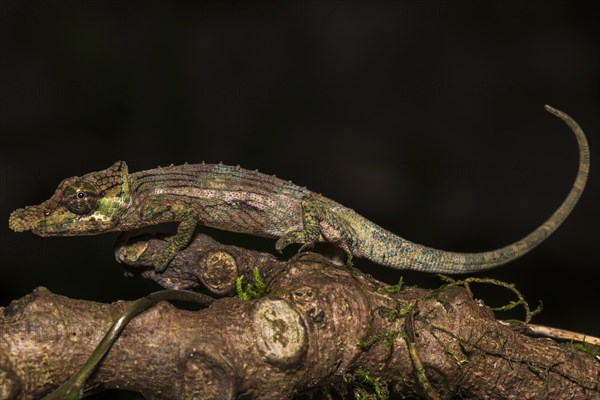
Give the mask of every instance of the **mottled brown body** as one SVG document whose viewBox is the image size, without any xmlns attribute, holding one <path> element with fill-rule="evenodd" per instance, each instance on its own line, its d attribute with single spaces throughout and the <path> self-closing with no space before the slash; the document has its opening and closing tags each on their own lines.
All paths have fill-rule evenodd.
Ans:
<svg viewBox="0 0 600 400">
<path fill-rule="evenodd" d="M 526 237 L 506 247 L 481 253 L 458 253 L 435 249 L 408 241 L 382 228 L 341 204 L 286 181 L 254 171 L 218 164 L 204 164 L 173 166 L 129 174 L 126 163 L 119 161 L 108 169 L 63 181 L 51 199 L 40 205 L 17 210 L 10 217 L 9 226 L 16 231 L 30 230 L 43 236 L 58 235 L 87 235 L 113 231 L 124 231 L 166 222 L 179 222 L 177 234 L 171 237 L 164 253 L 156 265 L 158 271 L 162 271 L 179 251 L 189 243 L 197 224 L 264 237 L 277 238 L 276 249 L 281 251 L 288 245 L 298 243 L 304 245 L 316 242 L 329 242 L 338 245 L 350 255 L 366 258 L 389 267 L 450 274 L 485 270 L 511 261 L 530 251 L 544 240 L 565 220 L 576 204 L 586 184 L 590 163 L 589 148 L 583 131 L 569 116 L 546 105 L 547 110 L 564 121 L 575 135 L 579 148 L 579 170 L 569 195 L 550 218 Z"/>
<path fill-rule="evenodd" d="M 290 231 L 302 228 L 302 217 L 301 200 L 309 191 L 294 184 L 259 172 L 221 164 L 207 164 L 203 163 L 164 167 L 130 174 L 130 185 L 132 196 L 132 203 L 121 218 L 121 231 L 158 223 L 179 221 L 182 213 L 192 213 L 202 225 L 235 232 L 246 233 L 262 237 L 277 238 Z"/>
</svg>

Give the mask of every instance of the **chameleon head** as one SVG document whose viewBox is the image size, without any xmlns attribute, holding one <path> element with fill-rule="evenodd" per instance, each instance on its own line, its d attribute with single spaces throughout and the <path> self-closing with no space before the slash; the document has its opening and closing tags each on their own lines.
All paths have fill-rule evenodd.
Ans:
<svg viewBox="0 0 600 400">
<path fill-rule="evenodd" d="M 126 163 L 122 161 L 118 161 L 110 167 L 104 170 L 87 174 L 81 177 L 71 177 L 62 181 L 51 198 L 37 206 L 30 206 L 15 210 L 9 217 L 9 227 L 16 232 L 30 231 L 41 236 L 62 236 L 91 235 L 114 230 L 121 212 L 129 206 L 130 199 L 128 169 Z"/>
</svg>

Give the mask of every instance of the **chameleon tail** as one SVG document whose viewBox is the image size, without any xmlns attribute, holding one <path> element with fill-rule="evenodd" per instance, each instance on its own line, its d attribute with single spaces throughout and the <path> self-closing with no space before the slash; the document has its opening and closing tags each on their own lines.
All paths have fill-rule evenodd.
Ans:
<svg viewBox="0 0 600 400">
<path fill-rule="evenodd" d="M 590 165 L 590 157 L 588 143 L 583 131 L 577 123 L 565 113 L 546 105 L 545 109 L 552 114 L 563 120 L 572 131 L 576 137 L 579 149 L 579 169 L 573 185 L 567 197 L 556 211 L 540 226 L 524 238 L 507 246 L 491 251 L 475 253 L 461 253 L 439 250 L 410 242 L 366 220 L 360 224 L 358 236 L 365 239 L 357 239 L 355 255 L 364 257 L 380 264 L 399 269 L 411 269 L 427 272 L 448 274 L 467 273 L 485 270 L 510 262 L 527 253 L 542 242 L 557 229 L 568 216 L 578 201 L 587 181 Z"/>
</svg>

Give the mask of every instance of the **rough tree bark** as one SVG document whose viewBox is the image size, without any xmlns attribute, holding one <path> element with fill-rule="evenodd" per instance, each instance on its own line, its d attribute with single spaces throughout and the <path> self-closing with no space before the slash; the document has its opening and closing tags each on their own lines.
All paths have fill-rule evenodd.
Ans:
<svg viewBox="0 0 600 400">
<path fill-rule="evenodd" d="M 163 302 L 131 321 L 89 381 L 88 389 L 123 388 L 140 392 L 148 399 L 227 399 L 240 398 L 285 399 L 312 388 L 327 388 L 342 394 L 353 390 L 363 398 L 381 398 L 393 390 L 404 396 L 415 395 L 425 398 L 506 399 L 600 399 L 600 362 L 593 356 L 547 339 L 530 337 L 496 320 L 491 310 L 481 302 L 471 298 L 465 288 L 450 286 L 431 291 L 413 287 L 389 287 L 353 269 L 333 266 L 324 257 L 308 252 L 284 263 L 271 255 L 220 244 L 204 235 L 198 235 L 190 246 L 176 258 L 166 273 L 157 274 L 144 266 L 165 246 L 163 238 L 146 236 L 117 246 L 117 258 L 133 272 L 140 273 L 168 288 L 193 289 L 203 285 L 215 294 L 234 294 L 238 273 L 249 283 L 254 267 L 258 267 L 268 288 L 265 297 L 244 302 L 233 296 L 221 299 L 200 312 L 181 310 Z M 125 309 L 126 302 L 103 304 L 66 298 L 42 288 L 0 310 L 0 399 L 34 399 L 48 393 L 78 370 L 115 318 Z"/>
</svg>

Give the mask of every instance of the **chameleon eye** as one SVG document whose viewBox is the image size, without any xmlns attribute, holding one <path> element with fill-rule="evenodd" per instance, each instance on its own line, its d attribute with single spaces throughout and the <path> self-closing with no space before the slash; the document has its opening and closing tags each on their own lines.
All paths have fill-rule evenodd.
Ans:
<svg viewBox="0 0 600 400">
<path fill-rule="evenodd" d="M 96 209 L 98 205 L 99 195 L 99 191 L 94 184 L 84 181 L 77 181 L 63 191 L 63 205 L 72 213 L 80 215 L 86 214 Z"/>
</svg>

